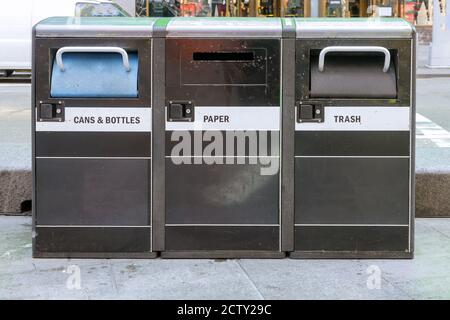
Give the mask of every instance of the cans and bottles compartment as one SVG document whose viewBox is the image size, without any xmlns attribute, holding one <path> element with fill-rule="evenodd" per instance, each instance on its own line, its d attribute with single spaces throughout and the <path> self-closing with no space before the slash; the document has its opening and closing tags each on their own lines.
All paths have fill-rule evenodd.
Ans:
<svg viewBox="0 0 450 320">
<path fill-rule="evenodd" d="M 136 51 L 127 51 L 118 47 L 94 47 L 64 47 L 54 50 L 53 63 L 51 69 L 51 74 L 50 95 L 54 98 L 138 98 L 138 75 L 139 71 L 138 54 Z"/>
</svg>

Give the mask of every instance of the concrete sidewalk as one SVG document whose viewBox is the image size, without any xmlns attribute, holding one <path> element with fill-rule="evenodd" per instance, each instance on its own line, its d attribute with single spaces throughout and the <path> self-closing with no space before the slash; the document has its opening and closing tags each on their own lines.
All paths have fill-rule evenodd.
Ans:
<svg viewBox="0 0 450 320">
<path fill-rule="evenodd" d="M 295 260 L 291 259 L 273 260 L 165 260 L 159 259 L 147 260 L 31 259 L 31 219 L 27 217 L 0 217 L 0 273 L 0 299 L 225 299 L 450 299 L 450 278 L 448 274 L 450 262 L 450 219 L 416 219 L 416 251 L 414 260 Z"/>
</svg>

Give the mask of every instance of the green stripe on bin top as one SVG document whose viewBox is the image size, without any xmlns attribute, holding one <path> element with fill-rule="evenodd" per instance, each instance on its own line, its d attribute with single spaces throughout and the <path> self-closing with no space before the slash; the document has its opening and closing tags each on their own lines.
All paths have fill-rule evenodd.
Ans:
<svg viewBox="0 0 450 320">
<path fill-rule="evenodd" d="M 41 25 L 82 25 L 86 26 L 95 25 L 118 26 L 146 26 L 150 25 L 159 18 L 145 17 L 50 17 L 38 23 Z"/>
<path fill-rule="evenodd" d="M 281 18 L 282 26 L 285 27 L 294 27 L 296 26 L 295 19 L 291 17 L 286 17 L 288 18 Z"/>
<path fill-rule="evenodd" d="M 158 18 L 155 23 L 154 26 L 155 27 L 160 27 L 165 28 L 172 18 L 168 17 L 164 17 L 162 18 Z"/>
</svg>

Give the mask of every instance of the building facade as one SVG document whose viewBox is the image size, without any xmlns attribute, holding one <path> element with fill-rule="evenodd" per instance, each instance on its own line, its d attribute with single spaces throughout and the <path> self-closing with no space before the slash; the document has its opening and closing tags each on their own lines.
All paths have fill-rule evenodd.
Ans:
<svg viewBox="0 0 450 320">
<path fill-rule="evenodd" d="M 136 0 L 136 15 L 141 16 L 237 16 L 244 17 L 248 16 L 287 17 L 291 16 L 300 17 L 343 17 L 347 18 L 362 17 L 401 17 L 415 25 L 432 25 L 432 0 Z"/>
</svg>

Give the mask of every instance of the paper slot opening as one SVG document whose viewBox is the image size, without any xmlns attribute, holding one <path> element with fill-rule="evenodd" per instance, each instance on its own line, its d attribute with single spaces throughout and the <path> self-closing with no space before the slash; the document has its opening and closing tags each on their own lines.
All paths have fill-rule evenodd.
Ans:
<svg viewBox="0 0 450 320">
<path fill-rule="evenodd" d="M 193 52 L 193 61 L 222 61 L 226 62 L 253 61 L 255 60 L 255 53 L 252 51 L 236 51 L 234 52 Z"/>
</svg>

